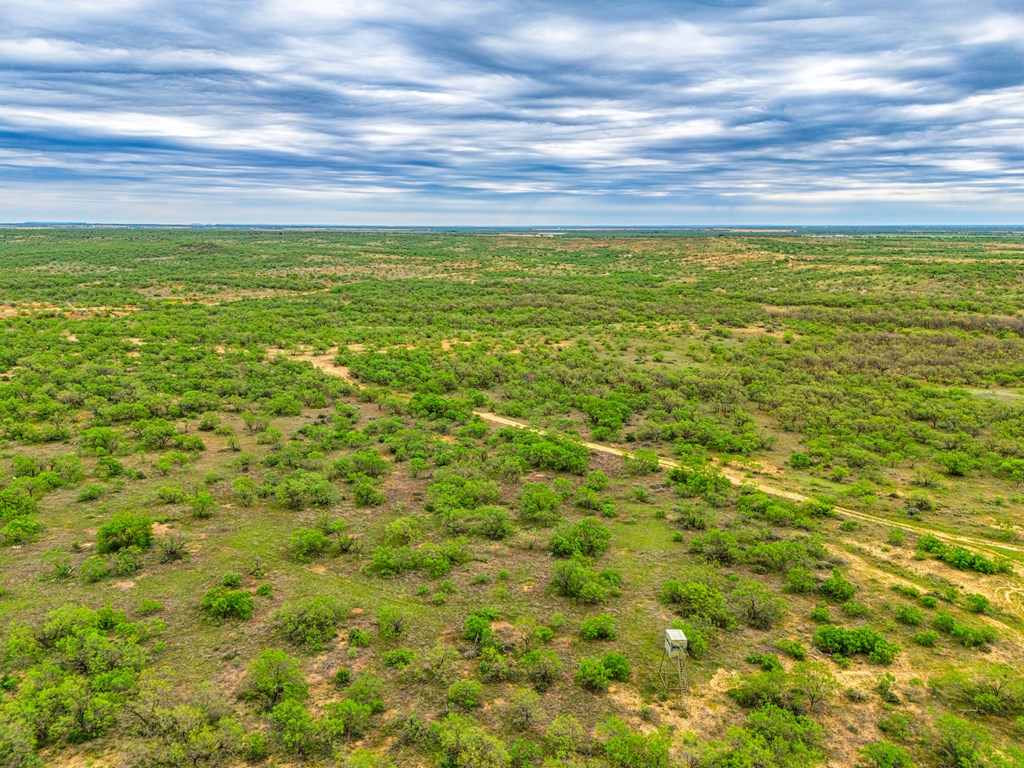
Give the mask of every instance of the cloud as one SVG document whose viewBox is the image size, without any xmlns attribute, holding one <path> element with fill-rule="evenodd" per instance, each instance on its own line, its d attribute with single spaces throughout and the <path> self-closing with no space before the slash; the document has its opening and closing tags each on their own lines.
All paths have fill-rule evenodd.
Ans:
<svg viewBox="0 0 1024 768">
<path fill-rule="evenodd" d="M 718 0 L 569 3 L 528 0 L 367 0 L 359 3 L 310 0 L 167 0 L 68 0 L 57 13 L 39 2 L 7 1 L 0 45 L 0 219 L 191 220 L 204 211 L 224 221 L 454 223 L 490 216 L 505 223 L 692 223 L 722 221 L 864 221 L 901 214 L 916 220 L 997 221 L 1024 211 L 1024 13 L 1012 14 L 997 0 L 893 3 L 870 0 Z"/>
</svg>

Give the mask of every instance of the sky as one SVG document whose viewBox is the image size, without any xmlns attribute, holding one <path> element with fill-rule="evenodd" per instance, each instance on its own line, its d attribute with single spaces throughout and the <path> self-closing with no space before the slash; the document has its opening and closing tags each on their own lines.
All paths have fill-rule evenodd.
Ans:
<svg viewBox="0 0 1024 768">
<path fill-rule="evenodd" d="M 421 225 L 1024 224 L 1024 0 L 652 0 L 561 2 L 510 0 L 0 0 L 0 221 Z"/>
</svg>

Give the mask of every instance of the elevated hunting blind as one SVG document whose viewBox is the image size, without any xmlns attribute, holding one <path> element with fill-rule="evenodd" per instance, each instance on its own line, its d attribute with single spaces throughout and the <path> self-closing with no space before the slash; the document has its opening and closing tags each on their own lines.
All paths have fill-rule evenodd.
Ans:
<svg viewBox="0 0 1024 768">
<path fill-rule="evenodd" d="M 688 645 L 688 641 L 684 632 L 679 629 L 670 628 L 665 630 L 664 637 L 663 653 L 659 670 L 659 674 L 666 691 L 676 683 L 681 693 L 685 692 L 687 685 L 685 666 Z M 674 662 L 676 675 L 673 681 L 671 673 L 671 667 Z M 666 669 L 666 662 L 670 665 Z"/>
</svg>

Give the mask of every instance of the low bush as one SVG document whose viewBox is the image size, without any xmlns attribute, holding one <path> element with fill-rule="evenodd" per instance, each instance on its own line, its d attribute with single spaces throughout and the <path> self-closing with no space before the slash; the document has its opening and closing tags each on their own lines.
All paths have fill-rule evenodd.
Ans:
<svg viewBox="0 0 1024 768">
<path fill-rule="evenodd" d="M 285 606 L 274 615 L 275 622 L 282 633 L 293 644 L 302 646 L 310 653 L 316 653 L 323 649 L 326 643 L 336 635 L 338 623 L 343 615 L 343 610 L 336 600 L 323 596 L 316 596 L 291 605 Z"/>
<path fill-rule="evenodd" d="M 231 618 L 243 620 L 249 619 L 252 615 L 254 608 L 252 596 L 248 592 L 241 590 L 234 590 L 224 586 L 218 586 L 208 591 L 201 600 L 200 607 L 212 618 L 218 621 Z"/>
<path fill-rule="evenodd" d="M 814 635 L 813 641 L 815 646 L 826 653 L 848 657 L 858 654 L 865 654 L 873 661 L 886 665 L 890 664 L 901 650 L 898 644 L 888 641 L 880 634 L 868 628 L 860 628 L 852 630 L 846 630 L 840 627 L 830 625 L 819 628 Z"/>
<path fill-rule="evenodd" d="M 588 617 L 584 619 L 581 626 L 580 635 L 584 640 L 615 640 L 617 635 L 615 622 L 615 618 L 609 614 L 599 614 L 599 615 Z"/>
</svg>

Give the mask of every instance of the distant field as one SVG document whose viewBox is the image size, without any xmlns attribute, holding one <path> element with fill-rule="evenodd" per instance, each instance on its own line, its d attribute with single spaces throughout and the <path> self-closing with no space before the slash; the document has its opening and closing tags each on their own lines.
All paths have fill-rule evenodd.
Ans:
<svg viewBox="0 0 1024 768">
<path fill-rule="evenodd" d="M 460 767 L 1024 766 L 1024 289 L 1024 244 L 1015 233 L 829 233 L 768 231 L 507 233 L 278 230 L 0 229 L 0 758 L 0 766 L 138 766 L 299 765 Z M 661 673 L 663 632 L 672 625 L 689 636 L 685 692 Z"/>
</svg>

